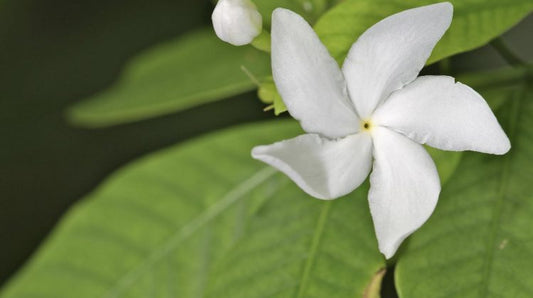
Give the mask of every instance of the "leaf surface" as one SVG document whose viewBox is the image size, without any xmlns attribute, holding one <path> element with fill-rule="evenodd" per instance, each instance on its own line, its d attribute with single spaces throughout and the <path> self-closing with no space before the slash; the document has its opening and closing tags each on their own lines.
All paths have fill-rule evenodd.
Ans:
<svg viewBox="0 0 533 298">
<path fill-rule="evenodd" d="M 435 212 L 429 220 L 410 240 L 403 255 L 399 259 L 396 271 L 396 284 L 401 297 L 533 297 L 533 260 L 531 256 L 533 252 L 533 194 L 530 189 L 533 178 L 533 92 L 522 89 L 513 92 L 513 97 L 501 105 L 498 117 L 511 140 L 512 146 L 511 151 L 503 156 L 493 156 L 477 153 L 464 153 L 461 162 L 454 175 L 444 187 Z"/>
<path fill-rule="evenodd" d="M 268 143 L 297 135 L 300 131 L 295 121 L 278 121 L 233 129 L 210 135 L 147 157 L 120 170 L 69 212 L 42 249 L 0 295 L 5 298 L 12 297 L 88 298 L 101 297 L 325 297 L 360 297 L 385 265 L 384 259 L 378 251 L 366 198 L 368 187 L 364 186 L 349 196 L 332 201 L 317 200 L 308 196 L 283 175 L 250 157 L 251 146 Z"/>
<path fill-rule="evenodd" d="M 450 0 L 454 7 L 454 14 L 452 23 L 449 29 L 438 43 L 429 59 L 428 64 L 450 56 L 482 46 L 503 33 L 517 23 L 531 12 L 533 8 L 533 2 L 529 0 L 487 0 L 483 1 L 473 0 Z M 437 1 L 425 0 L 348 0 L 333 8 L 321 17 L 315 26 L 315 30 L 332 55 L 339 63 L 343 61 L 353 43 L 363 32 L 382 19 L 393 14 L 407 9 L 435 3 Z"/>
<path fill-rule="evenodd" d="M 106 126 L 143 119 L 170 113 L 255 89 L 256 85 L 246 72 L 258 78 L 270 75 L 270 64 L 268 55 L 249 46 L 235 47 L 220 41 L 210 28 L 187 34 L 177 40 L 156 47 L 140 55 L 131 62 L 118 82 L 109 89 L 77 104 L 68 111 L 71 122 L 78 125 L 92 127 Z"/>
</svg>

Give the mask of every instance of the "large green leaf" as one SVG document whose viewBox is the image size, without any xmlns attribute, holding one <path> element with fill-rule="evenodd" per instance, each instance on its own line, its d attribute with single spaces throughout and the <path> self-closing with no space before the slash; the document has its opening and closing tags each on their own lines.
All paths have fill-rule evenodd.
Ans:
<svg viewBox="0 0 533 298">
<path fill-rule="evenodd" d="M 268 143 L 299 134 L 298 126 L 291 120 L 248 126 L 204 137 L 150 156 L 119 171 L 87 198 L 71 210 L 36 256 L 0 295 L 4 297 L 96 298 L 101 297 L 360 297 L 365 293 L 371 298 L 378 289 L 385 262 L 378 250 L 367 202 L 367 185 L 346 197 L 332 201 L 322 201 L 310 198 L 284 176 L 250 157 L 250 150 L 254 145 Z"/>
<path fill-rule="evenodd" d="M 421 297 L 533 297 L 533 193 L 530 188 L 533 177 L 533 92 L 524 93 L 523 89 L 516 92 L 513 98 L 503 105 L 498 114 L 512 142 L 512 150 L 504 156 L 492 156 L 476 153 L 465 153 L 455 175 L 448 182 L 441 195 L 436 211 L 427 223 L 411 239 L 404 254 L 400 258 L 396 271 L 396 281 L 400 296 L 412 298 Z"/>
<path fill-rule="evenodd" d="M 244 92 L 256 88 L 255 84 L 245 72 L 258 77 L 270 76 L 270 64 L 268 55 L 249 46 L 235 47 L 220 41 L 210 28 L 192 33 L 175 41 L 154 48 L 134 59 L 125 71 L 119 82 L 111 88 L 74 106 L 69 112 L 69 117 L 74 124 L 92 127 L 105 126 L 147 118 L 184 109 Z"/>
<path fill-rule="evenodd" d="M 533 8 L 533 0 L 487 0 L 483 1 L 475 0 L 452 0 L 454 7 L 454 15 L 452 25 L 437 45 L 428 61 L 431 63 L 454 54 L 470 50 L 483 45 L 504 32 L 530 13 Z M 329 50 L 332 55 L 340 64 L 343 60 L 354 41 L 367 29 L 382 19 L 390 15 L 406 9 L 438 2 L 429 0 L 348 0 L 333 8 L 320 18 L 315 26 L 315 30 Z"/>
</svg>

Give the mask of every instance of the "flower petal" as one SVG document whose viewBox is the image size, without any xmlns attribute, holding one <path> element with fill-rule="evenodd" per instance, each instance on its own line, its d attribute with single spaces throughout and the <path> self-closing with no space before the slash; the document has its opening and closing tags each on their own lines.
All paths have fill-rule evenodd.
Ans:
<svg viewBox="0 0 533 298">
<path fill-rule="evenodd" d="M 390 98 L 378 109 L 373 117 L 374 124 L 386 126 L 405 135 L 419 143 L 426 144 L 440 149 L 458 151 L 471 150 L 495 154 L 505 154 L 510 148 L 510 142 L 485 100 L 475 91 L 466 85 L 456 82 L 454 78 L 446 76 L 422 76 L 404 88 L 392 94 Z"/>
<path fill-rule="evenodd" d="M 351 48 L 343 66 L 343 70 L 348 86 L 350 96 L 360 117 L 364 119 L 368 118 L 377 106 L 383 101 L 394 91 L 401 88 L 406 84 L 414 80 L 430 55 L 433 48 L 449 26 L 452 20 L 453 6 L 447 2 L 406 10 L 386 18 L 373 26 L 361 35 Z"/>
<path fill-rule="evenodd" d="M 440 183 L 436 167 L 430 156 L 422 146 L 397 133 L 382 127 L 373 128 L 374 153 L 374 166 L 370 178 L 369 204 L 375 228 L 380 250 L 388 259 L 392 257 L 404 239 L 420 227 L 429 217 L 435 208 L 440 190 Z"/>
<path fill-rule="evenodd" d="M 272 18 L 272 49 L 271 47 L 273 77 L 277 88 L 290 114 L 299 121 L 306 132 L 317 133 L 330 138 L 336 138 L 355 133 L 359 130 L 359 121 L 354 109 L 348 97 L 344 78 L 339 67 L 307 22 L 298 15 L 286 9 L 277 8 L 273 13 Z"/>
<path fill-rule="evenodd" d="M 336 140 L 330 140 L 315 134 L 305 134 L 291 139 L 265 146 L 259 146 L 252 149 L 252 156 L 280 170 L 288 176 L 301 188 L 311 196 L 321 199 L 334 199 L 349 193 L 358 187 L 367 177 L 371 167 L 372 142 L 370 136 L 364 132 Z"/>
</svg>

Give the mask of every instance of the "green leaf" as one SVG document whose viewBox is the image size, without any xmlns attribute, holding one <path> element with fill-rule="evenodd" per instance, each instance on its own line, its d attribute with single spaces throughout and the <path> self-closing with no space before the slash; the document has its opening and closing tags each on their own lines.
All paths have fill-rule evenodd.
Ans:
<svg viewBox="0 0 533 298">
<path fill-rule="evenodd" d="M 150 156 L 120 170 L 99 188 L 71 210 L 37 254 L 0 295 L 4 298 L 13 297 L 87 298 L 105 297 L 361 297 L 364 292 L 374 294 L 385 262 L 378 250 L 367 202 L 367 184 L 347 197 L 331 201 L 316 200 L 308 196 L 283 175 L 250 157 L 251 146 L 268 143 L 297 135 L 301 132 L 294 121 L 277 121 L 268 123 L 251 125 L 203 137 Z"/>
<path fill-rule="evenodd" d="M 270 64 L 268 55 L 249 46 L 235 47 L 220 41 L 210 28 L 192 33 L 175 41 L 154 48 L 134 59 L 128 66 L 119 82 L 111 88 L 74 106 L 69 112 L 69 118 L 74 124 L 90 127 L 100 127 L 138 120 L 174 112 L 237 94 L 254 89 L 257 85 L 243 72 L 242 67 L 254 76 L 261 77 L 270 75 Z"/>
<path fill-rule="evenodd" d="M 462 156 L 462 152 L 445 151 L 433 148 L 428 146 L 424 146 L 425 148 L 431 156 L 433 160 L 437 166 L 438 171 L 440 180 L 443 185 L 450 179 L 458 166 Z"/>
<path fill-rule="evenodd" d="M 271 24 L 271 15 L 274 9 L 281 7 L 297 12 L 302 15 L 303 11 L 303 6 L 296 0 L 257 0 L 253 1 L 256 5 L 263 19 L 263 26 L 269 29 Z"/>
<path fill-rule="evenodd" d="M 274 9 L 281 7 L 284 8 L 289 9 L 299 14 L 303 17 L 309 22 L 313 24 L 317 20 L 319 16 L 323 14 L 326 9 L 332 5 L 334 5 L 336 1 L 320 0 L 255 0 L 254 2 L 262 16 L 265 27 L 270 28 L 271 20 L 271 15 Z"/>
<path fill-rule="evenodd" d="M 500 69 L 460 74 L 456 77 L 456 81 L 461 82 L 469 86 L 481 94 L 488 103 L 492 110 L 495 111 L 506 102 L 508 102 L 511 95 L 518 90 L 523 88 L 524 79 L 526 80 L 530 71 L 531 71 L 529 67 L 505 67 Z"/>
<path fill-rule="evenodd" d="M 398 263 L 396 271 L 396 283 L 401 297 L 533 297 L 533 228 L 533 194 L 530 189 L 533 176 L 533 93 L 531 89 L 525 94 L 523 87 L 514 97 L 501 107 L 498 117 L 511 140 L 512 146 L 511 151 L 503 156 L 494 156 L 478 153 L 465 153 L 455 175 L 448 182 L 441 195 L 435 212 L 426 224 L 412 237 Z"/>
<path fill-rule="evenodd" d="M 487 43 L 492 39 L 500 35 L 530 13 L 533 8 L 533 1 L 527 0 L 510 0 L 506 1 L 496 0 L 456 0 L 451 2 L 454 6 L 454 14 L 452 25 L 437 45 L 428 61 L 429 64 L 449 56 L 479 47 Z M 333 8 L 321 17 L 315 26 L 315 30 L 332 55 L 339 63 L 343 61 L 353 43 L 363 32 L 383 18 L 406 9 L 431 4 L 437 1 L 425 0 L 348 0 Z"/>
</svg>

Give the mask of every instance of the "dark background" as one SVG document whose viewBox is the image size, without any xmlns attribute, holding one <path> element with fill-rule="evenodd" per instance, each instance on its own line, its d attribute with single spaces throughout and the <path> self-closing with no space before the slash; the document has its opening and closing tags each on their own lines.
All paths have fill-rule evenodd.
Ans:
<svg viewBox="0 0 533 298">
<path fill-rule="evenodd" d="M 0 286 L 17 270 L 38 246 L 69 206 L 90 191 L 112 171 L 137 157 L 197 135 L 234 124 L 273 117 L 268 113 L 262 112 L 262 104 L 251 93 L 179 113 L 141 122 L 102 129 L 90 130 L 70 126 L 66 121 L 64 112 L 68 106 L 109 86 L 116 79 L 127 60 L 139 52 L 159 42 L 174 38 L 195 27 L 209 25 L 212 6 L 208 0 L 133 0 L 125 1 L 93 0 L 0 0 L 0 139 L 0 260 Z M 490 46 L 471 53 L 463 54 L 451 60 L 454 72 L 504 65 L 503 61 Z M 525 58 L 532 59 L 533 47 L 531 37 L 533 30 L 533 19 L 531 17 L 505 36 L 510 46 Z"/>
</svg>

